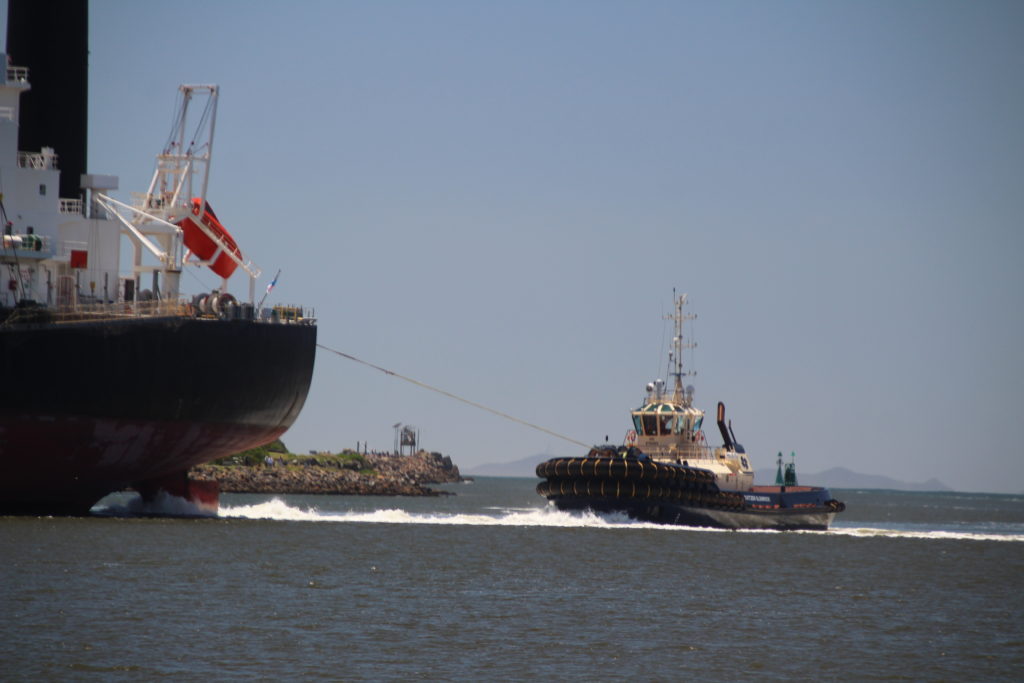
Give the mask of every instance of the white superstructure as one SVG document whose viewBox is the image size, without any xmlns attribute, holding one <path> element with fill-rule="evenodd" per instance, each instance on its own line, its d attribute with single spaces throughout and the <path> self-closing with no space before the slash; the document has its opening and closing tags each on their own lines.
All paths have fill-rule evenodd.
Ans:
<svg viewBox="0 0 1024 683">
<path fill-rule="evenodd" d="M 242 258 L 241 252 L 205 200 L 212 149 L 218 91 L 217 85 L 181 85 L 178 111 L 169 139 L 157 158 L 156 169 L 147 192 L 134 194 L 130 204 L 116 200 L 109 193 L 119 188 L 117 176 L 82 174 L 80 197 L 59 197 L 59 157 L 55 149 L 18 150 L 18 132 L 21 95 L 30 89 L 28 68 L 9 65 L 0 71 L 0 214 L 3 236 L 0 246 L 0 307 L 13 308 L 25 301 L 55 309 L 103 308 L 122 303 L 142 303 L 117 312 L 169 312 L 180 305 L 180 276 L 184 265 L 207 266 L 222 276 L 221 286 L 209 299 L 213 301 L 227 292 L 227 279 L 237 266 L 249 276 L 248 299 L 252 304 L 259 269 Z M 132 262 L 121 272 L 121 236 L 128 238 Z M 206 98 L 204 107 L 192 103 L 197 98 Z M 192 252 L 198 248 L 206 255 L 200 258 Z"/>
<path fill-rule="evenodd" d="M 656 461 L 683 464 L 708 470 L 714 473 L 718 487 L 723 490 L 748 491 L 753 485 L 753 469 L 743 447 L 737 443 L 724 421 L 724 406 L 719 402 L 717 419 L 726 445 L 715 449 L 708 445 L 703 428 L 704 412 L 693 405 L 694 386 L 683 386 L 683 377 L 695 374 L 683 368 L 683 351 L 694 346 L 684 338 L 684 323 L 696 317 L 683 312 L 688 297 L 684 293 L 674 299 L 675 312 L 667 317 L 674 322 L 675 333 L 669 356 L 669 374 L 674 380 L 671 394 L 662 379 L 647 384 L 647 393 L 641 407 L 631 412 L 634 428 L 627 436 L 627 443 L 635 446 Z"/>
<path fill-rule="evenodd" d="M 0 305 L 12 307 L 24 299 L 51 306 L 119 301 L 119 228 L 104 213 L 86 205 L 81 198 L 59 198 L 59 157 L 51 147 L 38 150 L 18 150 L 18 128 L 21 94 L 30 89 L 27 68 L 7 65 L 0 73 L 0 219 L 3 223 L 3 242 L 0 246 Z M 83 175 L 82 188 L 89 192 L 116 189 L 118 181 L 114 176 Z M 0 55 L 5 65 L 7 56 Z"/>
</svg>

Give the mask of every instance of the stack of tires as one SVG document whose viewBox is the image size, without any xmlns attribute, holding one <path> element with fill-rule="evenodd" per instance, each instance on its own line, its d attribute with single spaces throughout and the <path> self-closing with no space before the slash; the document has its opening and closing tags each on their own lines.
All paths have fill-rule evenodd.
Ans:
<svg viewBox="0 0 1024 683">
<path fill-rule="evenodd" d="M 728 509 L 741 509 L 746 505 L 743 496 L 737 493 L 720 491 L 715 483 L 714 473 L 703 469 L 655 461 L 644 455 L 633 452 L 620 454 L 608 449 L 595 449 L 585 458 L 555 458 L 541 463 L 536 469 L 537 476 L 545 480 L 536 486 L 539 494 L 550 499 L 563 497 L 599 499 L 639 499 L 653 502 L 657 501 L 697 507 L 718 507 Z"/>
</svg>

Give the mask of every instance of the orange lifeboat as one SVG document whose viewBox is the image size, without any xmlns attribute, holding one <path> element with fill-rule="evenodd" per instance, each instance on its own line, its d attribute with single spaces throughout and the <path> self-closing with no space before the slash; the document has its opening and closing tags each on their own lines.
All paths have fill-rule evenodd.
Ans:
<svg viewBox="0 0 1024 683">
<path fill-rule="evenodd" d="M 189 251 L 203 261 L 213 261 L 208 265 L 215 273 L 226 279 L 234 272 L 239 264 L 226 253 L 231 252 L 240 259 L 242 254 L 235 241 L 217 218 L 208 202 L 203 206 L 202 198 L 192 198 L 192 215 L 182 219 L 176 223 L 183 231 L 184 244 Z M 213 239 L 196 223 L 198 219 L 217 239 Z"/>
</svg>

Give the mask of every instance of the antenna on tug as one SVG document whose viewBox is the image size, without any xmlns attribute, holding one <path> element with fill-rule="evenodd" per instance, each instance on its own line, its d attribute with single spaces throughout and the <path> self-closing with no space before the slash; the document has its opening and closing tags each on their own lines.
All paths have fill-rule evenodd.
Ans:
<svg viewBox="0 0 1024 683">
<path fill-rule="evenodd" d="M 696 348 L 696 343 L 686 341 L 684 337 L 684 322 L 697 319 L 695 314 L 684 314 L 683 309 L 687 302 L 687 294 L 677 295 L 673 287 L 673 299 L 675 306 L 675 313 L 665 318 L 674 321 L 675 327 L 671 350 L 669 356 L 669 373 L 674 379 L 674 387 L 673 402 L 682 405 L 691 405 L 693 393 L 691 389 L 684 392 L 682 377 L 687 376 L 693 376 L 697 373 L 692 370 L 684 370 L 683 357 L 683 350 Z"/>
</svg>

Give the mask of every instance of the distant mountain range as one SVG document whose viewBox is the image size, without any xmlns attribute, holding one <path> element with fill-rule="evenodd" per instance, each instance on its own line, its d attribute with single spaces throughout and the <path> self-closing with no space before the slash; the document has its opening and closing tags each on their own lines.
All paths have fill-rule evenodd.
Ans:
<svg viewBox="0 0 1024 683">
<path fill-rule="evenodd" d="M 858 473 L 842 467 L 837 467 L 818 473 L 806 475 L 798 471 L 798 479 L 801 483 L 826 486 L 837 489 L 885 489 L 911 491 L 948 491 L 953 490 L 935 477 L 919 483 L 901 481 L 887 476 Z M 548 454 L 540 454 L 510 462 L 486 464 L 464 471 L 465 475 L 508 477 L 534 477 L 536 466 L 540 463 L 555 456 Z M 774 484 L 776 473 L 775 467 L 756 470 L 755 481 L 762 484 Z"/>
</svg>

